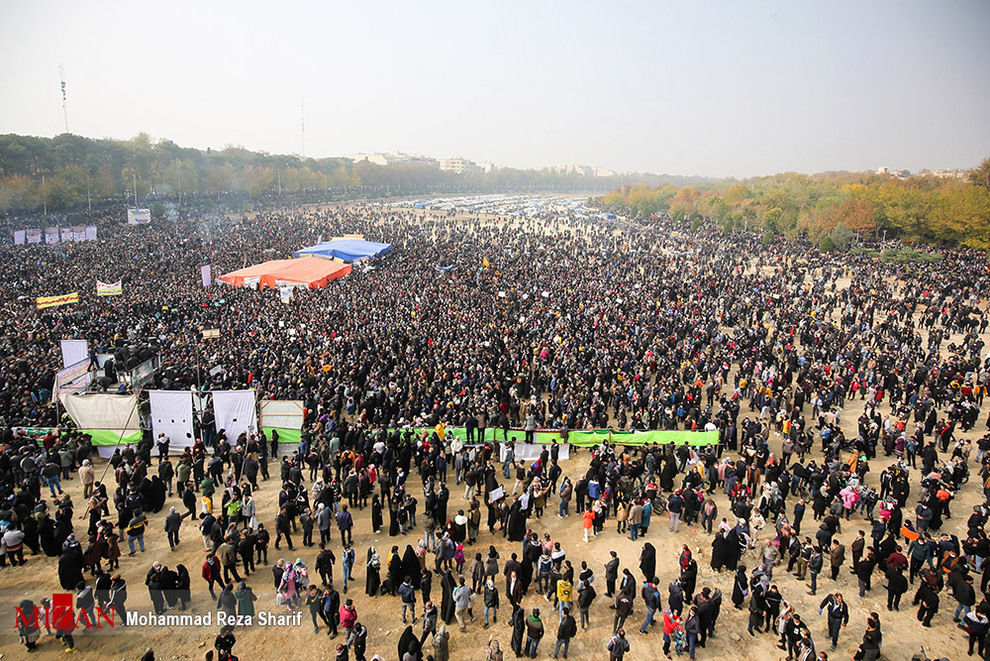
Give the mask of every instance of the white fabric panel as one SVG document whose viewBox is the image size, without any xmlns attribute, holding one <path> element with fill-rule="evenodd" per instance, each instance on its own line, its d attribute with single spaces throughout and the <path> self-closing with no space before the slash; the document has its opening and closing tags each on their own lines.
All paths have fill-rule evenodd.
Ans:
<svg viewBox="0 0 990 661">
<path fill-rule="evenodd" d="M 164 433 L 170 440 L 171 447 L 186 447 L 194 445 L 193 425 L 192 396 L 189 391 L 168 391 L 154 390 L 149 392 L 151 410 L 153 437 L 156 443 L 160 433 Z"/>
<path fill-rule="evenodd" d="M 121 395 L 102 393 L 70 394 L 61 398 L 61 402 L 78 428 L 83 429 L 126 429 L 130 432 L 138 431 L 140 427 L 140 416 L 136 410 L 137 396 L 133 394 Z"/>
<path fill-rule="evenodd" d="M 234 444 L 242 432 L 252 433 L 258 430 L 255 403 L 255 393 L 253 389 L 239 391 L 219 391 L 213 392 L 213 400 L 215 416 L 215 423 L 217 432 L 223 429 L 230 444 Z"/>
<path fill-rule="evenodd" d="M 75 364 L 89 357 L 87 340 L 69 340 L 63 339 L 61 342 L 61 350 L 63 361 L 63 367 L 67 367 Z"/>
<path fill-rule="evenodd" d="M 544 447 L 549 453 L 551 445 L 538 443 L 528 444 L 521 442 L 516 442 L 514 449 L 514 456 L 516 461 L 525 461 L 529 462 L 534 461 L 539 458 Z M 559 451 L 558 460 L 563 461 L 569 459 L 569 443 L 558 443 Z M 499 455 L 500 461 L 504 461 L 506 453 L 506 444 L 499 442 Z"/>
<path fill-rule="evenodd" d="M 262 427 L 274 427 L 290 429 L 302 429 L 304 404 L 301 400 L 262 400 L 260 403 Z"/>
</svg>

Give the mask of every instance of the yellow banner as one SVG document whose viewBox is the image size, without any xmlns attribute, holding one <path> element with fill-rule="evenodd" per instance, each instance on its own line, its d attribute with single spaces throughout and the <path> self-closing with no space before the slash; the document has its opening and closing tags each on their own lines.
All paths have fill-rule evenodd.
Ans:
<svg viewBox="0 0 990 661">
<path fill-rule="evenodd" d="M 36 309 L 41 309 L 58 306 L 66 304 L 77 303 L 79 296 L 78 291 L 70 294 L 42 297 L 36 298 Z"/>
<path fill-rule="evenodd" d="M 97 296 L 114 296 L 122 294 L 122 281 L 118 280 L 117 282 L 108 284 L 97 281 Z"/>
</svg>

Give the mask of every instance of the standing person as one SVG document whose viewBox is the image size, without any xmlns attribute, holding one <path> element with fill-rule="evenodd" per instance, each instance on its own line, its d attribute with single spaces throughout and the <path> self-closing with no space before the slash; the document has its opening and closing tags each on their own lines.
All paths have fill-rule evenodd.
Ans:
<svg viewBox="0 0 990 661">
<path fill-rule="evenodd" d="M 308 606 L 314 629 L 314 634 L 319 634 L 319 624 L 317 620 L 318 616 L 322 621 L 326 622 L 325 615 L 323 609 L 323 596 L 320 592 L 318 586 L 311 584 L 307 591 L 304 603 Z"/>
<path fill-rule="evenodd" d="M 818 610 L 819 615 L 826 611 L 827 618 L 828 634 L 831 641 L 831 650 L 836 649 L 840 629 L 845 627 L 848 623 L 849 617 L 848 606 L 844 601 L 841 593 L 836 592 L 827 596 L 821 603 Z"/>
<path fill-rule="evenodd" d="M 154 611 L 158 615 L 165 613 L 165 600 L 161 584 L 162 572 L 163 568 L 160 562 L 156 561 L 149 570 L 146 575 L 146 579 L 145 583 L 148 588 Z"/>
<path fill-rule="evenodd" d="M 606 597 L 613 598 L 616 590 L 616 582 L 618 574 L 619 562 L 616 551 L 610 551 L 610 559 L 605 565 Z"/>
<path fill-rule="evenodd" d="M 207 581 L 211 599 L 215 600 L 217 596 L 214 589 L 214 585 L 218 585 L 222 587 L 221 572 L 220 562 L 212 552 L 207 557 L 202 567 L 201 575 L 204 580 Z"/>
<path fill-rule="evenodd" d="M 41 632 L 39 625 L 39 620 L 28 616 L 23 618 L 17 617 L 15 621 L 15 625 L 18 631 L 20 641 L 26 648 L 28 653 L 37 649 L 37 643 L 40 638 Z M 34 612 L 37 607 L 34 602 L 28 599 L 24 599 L 18 605 L 22 613 L 26 614 Z"/>
<path fill-rule="evenodd" d="M 917 615 L 917 619 L 926 627 L 931 627 L 931 621 L 934 615 L 938 612 L 939 602 L 939 598 L 937 590 L 937 580 L 935 576 L 926 576 L 922 581 L 912 603 L 920 606 Z"/>
<path fill-rule="evenodd" d="M 473 593 L 470 587 L 465 584 L 465 580 L 462 575 L 459 579 L 459 586 L 453 590 L 452 596 L 454 601 L 455 611 L 455 617 L 462 632 L 466 631 L 465 613 L 467 613 L 471 605 L 471 600 Z M 472 615 L 470 618 L 473 623 L 474 618 Z"/>
<path fill-rule="evenodd" d="M 344 548 L 341 555 L 343 577 L 343 593 L 346 594 L 348 582 L 352 580 L 351 576 L 353 567 L 355 560 L 355 552 L 350 543 L 344 544 Z"/>
<path fill-rule="evenodd" d="M 499 593 L 491 576 L 489 576 L 485 583 L 483 596 L 484 612 L 484 621 L 483 628 L 487 629 L 489 626 L 489 614 L 491 614 L 491 624 L 497 623 L 497 613 L 499 606 Z"/>
<path fill-rule="evenodd" d="M 279 512 L 276 518 L 276 531 L 275 550 L 280 549 L 279 545 L 284 536 L 289 550 L 294 550 L 290 534 L 290 518 L 286 507 L 282 507 Z"/>
<path fill-rule="evenodd" d="M 129 552 L 129 556 L 134 556 L 136 552 L 134 543 L 138 544 L 141 552 L 145 552 L 144 539 L 144 534 L 147 523 L 147 518 L 140 510 L 131 518 L 127 527 Z"/>
<path fill-rule="evenodd" d="M 614 603 L 615 614 L 613 624 L 613 634 L 622 628 L 626 619 L 631 612 L 633 604 L 632 596 L 625 592 L 619 592 L 616 597 Z"/>
<path fill-rule="evenodd" d="M 686 635 L 690 659 L 694 660 L 695 656 L 695 651 L 700 634 L 700 620 L 698 616 L 696 607 L 692 606 L 688 613 L 684 623 L 684 628 Z"/>
<path fill-rule="evenodd" d="M 654 619 L 656 611 L 660 608 L 660 595 L 658 590 L 652 580 L 644 582 L 641 593 L 647 613 L 642 625 L 639 630 L 639 634 L 648 634 L 647 627 L 656 624 Z"/>
<path fill-rule="evenodd" d="M 680 625 L 680 619 L 669 607 L 663 610 L 663 651 L 664 655 L 667 659 L 671 659 L 670 650 L 670 646 L 672 641 L 672 637 Z"/>
<path fill-rule="evenodd" d="M 569 648 L 569 642 L 576 634 L 576 623 L 574 619 L 570 614 L 570 609 L 566 607 L 561 611 L 563 616 L 558 625 L 557 638 L 554 650 L 550 657 L 556 658 L 559 651 L 563 648 L 563 658 L 566 659 Z"/>
<path fill-rule="evenodd" d="M 823 556 L 822 549 L 818 546 L 814 546 L 811 557 L 808 562 L 808 570 L 810 574 L 810 589 L 808 592 L 809 595 L 815 595 L 817 591 L 817 579 L 823 567 Z"/>
<path fill-rule="evenodd" d="M 331 549 L 325 549 L 325 543 L 321 542 L 319 546 L 320 550 L 317 554 L 315 561 L 316 568 L 320 576 L 321 582 L 325 587 L 333 581 L 333 566 L 336 560 L 335 555 Z"/>
<path fill-rule="evenodd" d="M 531 658 L 536 658 L 538 645 L 544 634 L 544 627 L 543 623 L 540 619 L 540 612 L 538 608 L 533 608 L 530 615 L 525 621 L 526 638 L 525 649 L 525 654 Z"/>
<path fill-rule="evenodd" d="M 83 486 L 83 498 L 87 499 L 92 496 L 95 479 L 95 471 L 89 459 L 84 459 L 78 471 L 79 477 Z"/>
<path fill-rule="evenodd" d="M 977 610 L 971 610 L 963 618 L 961 626 L 968 632 L 968 655 L 972 656 L 974 653 L 974 644 L 977 648 L 977 652 L 981 658 L 985 658 L 987 633 L 990 628 L 990 621 L 985 614 Z"/>
<path fill-rule="evenodd" d="M 831 580 L 835 581 L 844 562 L 845 558 L 845 547 L 837 538 L 832 542 L 832 547 L 829 551 L 829 556 L 831 572 Z"/>
<path fill-rule="evenodd" d="M 406 613 L 408 609 L 412 618 L 412 622 L 414 625 L 417 621 L 415 614 L 416 593 L 415 588 L 411 585 L 411 576 L 405 576 L 402 583 L 398 589 L 401 601 L 401 606 L 402 620 L 403 624 L 407 624 Z"/>
<path fill-rule="evenodd" d="M 592 604 L 597 595 L 595 590 L 591 584 L 583 580 L 579 583 L 578 594 L 578 604 L 580 616 L 580 626 L 583 631 L 590 625 L 589 611 Z"/>
<path fill-rule="evenodd" d="M 323 608 L 323 618 L 328 626 L 327 634 L 331 640 L 338 635 L 338 624 L 340 621 L 340 596 L 331 582 L 326 588 L 323 593 L 322 610 Z"/>
<path fill-rule="evenodd" d="M 679 530 L 680 517 L 684 506 L 684 500 L 681 495 L 681 491 L 677 489 L 668 501 L 668 511 L 670 522 L 669 532 L 677 533 Z"/>
<path fill-rule="evenodd" d="M 357 620 L 357 613 L 356 608 L 353 603 L 352 599 L 347 599 L 344 605 L 340 607 L 339 616 L 339 621 L 340 625 L 345 631 L 345 641 L 351 634 L 351 632 Z"/>
<path fill-rule="evenodd" d="M 353 519 L 351 514 L 348 510 L 348 504 L 342 504 L 336 516 L 337 525 L 341 535 L 341 541 L 344 546 L 348 545 L 352 543 L 352 537 Z"/>
<path fill-rule="evenodd" d="M 619 629 L 609 640 L 607 644 L 607 649 L 610 654 L 610 661 L 622 661 L 624 654 L 628 652 L 630 648 L 629 642 L 625 637 L 624 629 Z"/>
<path fill-rule="evenodd" d="M 422 618 L 422 634 L 420 640 L 421 648 L 425 643 L 427 637 L 431 635 L 436 636 L 438 619 L 438 610 L 431 601 L 427 600 L 424 604 Z"/>
<path fill-rule="evenodd" d="M 176 507 L 170 507 L 170 512 L 165 521 L 165 529 L 171 551 L 179 544 L 179 532 L 182 520 L 182 516 L 176 512 Z"/>
<path fill-rule="evenodd" d="M 589 534 L 591 534 L 594 524 L 595 514 L 590 508 L 582 514 L 582 525 L 584 533 L 584 542 L 589 543 Z"/>
<path fill-rule="evenodd" d="M 880 630 L 880 616 L 876 613 L 871 613 L 866 619 L 866 631 L 863 632 L 863 642 L 859 644 L 859 649 L 856 654 L 856 658 L 860 661 L 877 661 L 880 657 L 880 647 L 883 643 L 883 634 Z M 969 652 L 973 653 L 972 647 Z"/>
<path fill-rule="evenodd" d="M 257 599 L 257 596 L 249 586 L 243 580 L 238 583 L 238 587 L 234 594 L 237 605 L 237 614 L 240 616 L 246 616 L 253 619 L 255 612 L 254 603 Z"/>
</svg>

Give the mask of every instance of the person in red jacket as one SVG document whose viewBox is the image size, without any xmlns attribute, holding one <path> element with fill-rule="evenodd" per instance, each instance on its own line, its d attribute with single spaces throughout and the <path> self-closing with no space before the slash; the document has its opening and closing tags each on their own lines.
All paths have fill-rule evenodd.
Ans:
<svg viewBox="0 0 990 661">
<path fill-rule="evenodd" d="M 345 629 L 345 640 L 349 638 L 353 627 L 357 619 L 357 612 L 352 599 L 347 599 L 344 605 L 340 607 L 339 614 L 340 626 Z"/>
<path fill-rule="evenodd" d="M 594 512 L 589 508 L 583 513 L 582 524 L 584 532 L 584 541 L 589 543 L 589 535 L 591 533 L 594 523 Z"/>
<path fill-rule="evenodd" d="M 207 558 L 203 565 L 201 574 L 203 579 L 208 582 L 209 589 L 212 599 L 216 600 L 217 596 L 214 590 L 214 583 L 222 587 L 220 563 L 216 556 L 212 553 L 207 556 Z"/>
<path fill-rule="evenodd" d="M 666 658 L 671 659 L 670 648 L 673 634 L 680 625 L 680 618 L 670 610 L 670 607 L 663 610 L 663 651 Z"/>
</svg>

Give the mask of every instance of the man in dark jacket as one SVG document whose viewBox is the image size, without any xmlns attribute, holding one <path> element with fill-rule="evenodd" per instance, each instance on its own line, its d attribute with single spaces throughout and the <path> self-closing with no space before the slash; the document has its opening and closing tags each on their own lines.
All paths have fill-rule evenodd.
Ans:
<svg viewBox="0 0 990 661">
<path fill-rule="evenodd" d="M 625 638 L 623 629 L 619 629 L 610 639 L 607 644 L 607 648 L 610 653 L 610 661 L 622 661 L 624 654 L 628 652 L 630 648 L 629 641 Z"/>
<path fill-rule="evenodd" d="M 821 603 L 818 610 L 819 614 L 825 611 L 827 615 L 828 634 L 831 641 L 831 647 L 833 651 L 836 648 L 840 629 L 848 624 L 849 614 L 847 605 L 844 601 L 841 593 L 836 592 L 827 596 Z"/>
<path fill-rule="evenodd" d="M 928 576 L 922 580 L 913 602 L 915 605 L 919 605 L 919 610 L 916 618 L 926 627 L 931 627 L 931 620 L 938 610 L 939 602 L 939 597 L 934 584 L 934 576 Z"/>
<path fill-rule="evenodd" d="M 576 633 L 576 624 L 575 620 L 570 614 L 570 608 L 564 607 L 562 611 L 563 616 L 559 623 L 556 644 L 553 652 L 550 658 L 556 658 L 559 651 L 563 648 L 563 658 L 566 659 L 569 647 L 570 639 L 574 637 Z"/>
</svg>

